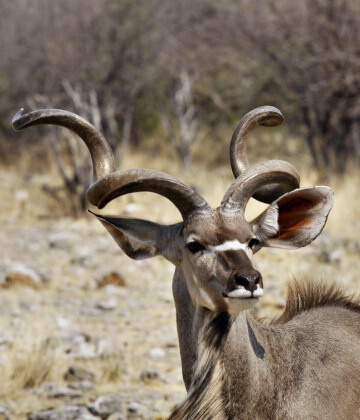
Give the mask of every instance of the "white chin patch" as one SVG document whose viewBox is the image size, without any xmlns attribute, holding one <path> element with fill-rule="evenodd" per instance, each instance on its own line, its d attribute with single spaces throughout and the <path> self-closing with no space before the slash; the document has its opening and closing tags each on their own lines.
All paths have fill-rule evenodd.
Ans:
<svg viewBox="0 0 360 420">
<path fill-rule="evenodd" d="M 253 292 L 253 296 L 255 297 L 259 297 L 263 296 L 264 292 L 262 288 L 260 287 L 259 287 Z"/>
<path fill-rule="evenodd" d="M 262 288 L 261 287 L 257 287 L 257 289 L 253 292 L 250 291 L 242 287 L 232 291 L 227 294 L 227 297 L 234 298 L 244 299 L 245 298 L 250 298 L 255 297 L 255 298 L 263 296 L 264 292 Z"/>
<path fill-rule="evenodd" d="M 233 298 L 251 298 L 252 296 L 252 292 L 247 290 L 244 288 L 239 288 L 228 293 L 227 296 Z"/>
</svg>

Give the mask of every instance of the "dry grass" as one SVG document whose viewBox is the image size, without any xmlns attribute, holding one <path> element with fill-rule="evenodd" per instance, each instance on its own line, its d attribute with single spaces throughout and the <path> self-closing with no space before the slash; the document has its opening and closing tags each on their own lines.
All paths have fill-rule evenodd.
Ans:
<svg viewBox="0 0 360 420">
<path fill-rule="evenodd" d="M 44 407 L 44 392 L 35 393 L 34 390 L 45 382 L 52 381 L 62 382 L 62 373 L 69 363 L 60 352 L 49 337 L 45 327 L 37 331 L 31 324 L 26 326 L 18 330 L 15 340 L 8 349 L 7 352 L 2 351 L 0 353 L 3 358 L 0 368 L 1 383 L 0 386 L 0 406 L 4 405 L 10 409 L 12 419 L 21 419 L 25 418 L 25 414 L 37 410 L 40 406 Z"/>
<path fill-rule="evenodd" d="M 3 385 L 11 386 L 9 390 L 4 389 L 7 394 L 15 393 L 19 390 L 24 390 L 36 387 L 55 376 L 54 373 L 57 369 L 54 362 L 59 363 L 59 355 L 56 354 L 56 349 L 52 348 L 51 343 L 46 339 L 42 342 L 38 336 L 36 341 L 32 343 L 32 347 L 24 349 L 24 336 L 22 336 L 12 347 L 9 359 L 9 363 L 4 367 L 1 377 L 3 378 Z"/>
</svg>

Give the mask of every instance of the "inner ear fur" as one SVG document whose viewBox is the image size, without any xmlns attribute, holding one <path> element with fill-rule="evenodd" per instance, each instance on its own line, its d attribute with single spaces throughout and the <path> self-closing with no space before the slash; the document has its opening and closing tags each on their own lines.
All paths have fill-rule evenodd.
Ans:
<svg viewBox="0 0 360 420">
<path fill-rule="evenodd" d="M 139 260 L 153 257 L 157 255 L 162 255 L 170 261 L 176 261 L 178 257 L 174 244 L 171 238 L 175 238 L 180 231 L 181 224 L 171 225 L 172 226 L 163 225 L 140 219 L 106 216 L 100 215 L 90 212 L 97 217 L 102 224 L 114 239 L 119 246 L 130 258 Z"/>
<path fill-rule="evenodd" d="M 329 187 L 321 186 L 316 187 L 297 189 L 281 196 L 255 221 L 253 228 L 255 234 L 262 243 L 262 246 L 266 246 L 293 249 L 305 246 L 312 242 L 321 232 L 325 225 L 329 213 L 333 204 L 333 192 Z"/>
<path fill-rule="evenodd" d="M 157 247 L 152 244 L 148 241 L 140 241 L 135 239 L 133 235 L 130 235 L 124 232 L 120 227 L 116 225 L 114 218 L 110 218 L 98 217 L 99 220 L 106 229 L 110 234 L 118 245 L 126 255 L 133 259 L 139 260 L 149 258 L 155 256 L 159 253 Z"/>
</svg>

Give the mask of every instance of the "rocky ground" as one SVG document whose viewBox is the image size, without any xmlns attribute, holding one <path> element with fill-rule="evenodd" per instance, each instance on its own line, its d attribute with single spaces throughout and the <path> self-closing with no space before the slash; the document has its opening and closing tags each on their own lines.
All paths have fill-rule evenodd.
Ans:
<svg viewBox="0 0 360 420">
<path fill-rule="evenodd" d="M 0 419 L 54 420 L 59 419 L 166 419 L 173 407 L 186 395 L 182 381 L 171 287 L 173 266 L 160 258 L 135 262 L 123 255 L 109 235 L 95 219 L 89 216 L 74 220 L 69 218 L 39 218 L 39 215 L 23 218 L 21 214 L 31 214 L 30 209 L 23 208 L 30 199 L 25 193 L 25 197 L 18 197 L 22 204 L 13 213 L 3 213 L 1 224 L 0 297 Z M 355 211 L 342 206 L 335 211 L 330 226 L 312 245 L 297 251 L 263 250 L 256 255 L 255 264 L 264 276 L 265 295 L 256 314 L 270 318 L 280 312 L 285 302 L 286 281 L 304 273 L 336 280 L 352 291 L 359 291 L 358 273 L 360 269 L 359 219 L 353 218 L 342 219 Z M 148 217 L 161 222 L 167 222 L 162 204 L 154 203 L 152 194 L 140 203 L 125 201 L 120 212 L 138 217 Z"/>
<path fill-rule="evenodd" d="M 0 387 L 0 397 L 6 398 L 1 403 L 12 418 L 24 418 L 35 409 L 47 410 L 58 407 L 73 406 L 95 407 L 99 391 L 117 395 L 113 405 L 119 413 L 142 413 L 140 418 L 151 418 L 165 416 L 184 393 L 179 365 L 174 309 L 171 292 L 172 267 L 161 260 L 139 262 L 135 264 L 122 255 L 112 240 L 98 224 L 85 219 L 77 221 L 46 222 L 33 226 L 8 225 L 3 227 L 2 234 L 7 240 L 2 250 L 0 304 L 0 369 L 7 371 L 0 376 L 9 378 Z M 53 414 L 33 415 L 31 419 L 58 418 Z M 79 374 L 65 376 L 71 368 Z M 91 414 L 84 408 L 85 418 L 91 418 Z M 13 375 L 23 375 L 22 380 L 15 379 Z M 78 413 L 65 418 L 80 418 Z M 90 409 L 95 415 L 100 410 Z"/>
</svg>

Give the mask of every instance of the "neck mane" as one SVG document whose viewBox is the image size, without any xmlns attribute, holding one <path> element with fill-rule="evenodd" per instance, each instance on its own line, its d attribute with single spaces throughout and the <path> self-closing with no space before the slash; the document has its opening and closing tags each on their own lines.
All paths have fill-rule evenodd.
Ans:
<svg viewBox="0 0 360 420">
<path fill-rule="evenodd" d="M 178 406 L 172 414 L 169 420 L 182 419 L 221 419 L 225 418 L 221 388 L 222 383 L 221 378 L 222 371 L 221 352 L 233 322 L 232 318 L 228 313 L 214 314 L 207 310 L 202 310 L 202 326 L 199 331 L 196 362 L 193 368 L 193 375 L 186 399 Z"/>
</svg>

